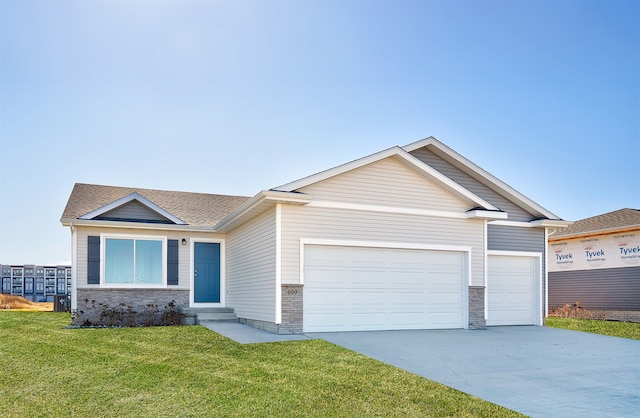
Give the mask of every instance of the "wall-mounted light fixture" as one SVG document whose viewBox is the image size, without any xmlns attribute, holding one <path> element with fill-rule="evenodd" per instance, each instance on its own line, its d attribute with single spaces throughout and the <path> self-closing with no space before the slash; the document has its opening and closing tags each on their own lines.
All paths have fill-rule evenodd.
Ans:
<svg viewBox="0 0 640 418">
<path fill-rule="evenodd" d="M 181 241 L 182 245 L 186 245 L 187 243 L 187 241 L 184 237 Z"/>
</svg>

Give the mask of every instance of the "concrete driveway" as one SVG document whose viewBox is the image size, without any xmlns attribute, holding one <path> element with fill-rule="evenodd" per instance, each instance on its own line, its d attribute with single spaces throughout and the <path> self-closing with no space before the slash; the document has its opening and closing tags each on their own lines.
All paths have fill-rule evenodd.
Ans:
<svg viewBox="0 0 640 418">
<path fill-rule="evenodd" d="M 525 326 L 521 327 L 491 327 L 486 330 L 434 330 L 325 333 L 306 334 L 313 338 L 321 338 L 341 346 L 533 417 L 640 417 L 640 341 L 544 327 Z"/>
</svg>

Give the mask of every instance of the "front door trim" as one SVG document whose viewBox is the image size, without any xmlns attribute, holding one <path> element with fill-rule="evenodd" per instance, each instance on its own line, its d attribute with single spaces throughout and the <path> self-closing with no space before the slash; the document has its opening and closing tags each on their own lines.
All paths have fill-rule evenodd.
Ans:
<svg viewBox="0 0 640 418">
<path fill-rule="evenodd" d="M 207 239 L 197 238 L 190 240 L 190 269 L 189 273 L 190 283 L 190 299 L 189 301 L 190 307 L 226 307 L 226 248 L 224 239 Z M 195 243 L 216 243 L 220 244 L 220 303 L 194 303 L 195 296 L 194 293 L 195 286 L 194 285 L 195 276 L 194 278 L 195 262 Z"/>
</svg>

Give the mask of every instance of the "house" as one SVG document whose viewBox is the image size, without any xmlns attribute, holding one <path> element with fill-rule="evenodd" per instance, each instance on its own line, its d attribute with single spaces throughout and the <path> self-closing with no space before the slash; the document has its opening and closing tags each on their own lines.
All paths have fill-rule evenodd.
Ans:
<svg viewBox="0 0 640 418">
<path fill-rule="evenodd" d="M 591 312 L 595 317 L 640 322 L 640 210 L 625 208 L 619 210 L 577 221 L 572 225 L 549 236 L 549 252 L 548 256 L 549 274 L 549 308 L 561 307 L 567 304 L 572 305 L 579 301 L 581 307 Z"/>
<path fill-rule="evenodd" d="M 547 303 L 546 245 L 548 231 L 570 225 L 442 143 L 431 137 L 402 147 L 394 147 L 260 193 L 250 198 L 82 184 L 76 184 L 60 221 L 71 229 L 73 277 L 72 306 L 74 323 L 82 323 L 104 306 L 126 305 L 139 312 L 149 305 L 172 304 L 192 308 L 219 307 L 232 308 L 240 322 L 275 333 L 292 333 L 330 331 L 461 328 L 483 328 L 488 325 L 543 324 Z"/>
</svg>

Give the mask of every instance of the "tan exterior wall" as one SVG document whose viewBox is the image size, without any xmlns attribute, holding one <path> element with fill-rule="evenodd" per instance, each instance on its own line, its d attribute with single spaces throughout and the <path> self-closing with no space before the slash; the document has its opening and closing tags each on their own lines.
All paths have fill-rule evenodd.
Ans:
<svg viewBox="0 0 640 418">
<path fill-rule="evenodd" d="M 187 240 L 187 245 L 179 245 L 179 277 L 178 286 L 170 286 L 174 289 L 189 289 L 191 276 L 190 268 L 191 264 L 190 241 L 195 238 L 208 239 L 224 239 L 226 235 L 202 232 L 158 230 L 123 228 L 75 227 L 77 235 L 77 255 L 75 260 L 76 266 L 75 278 L 78 289 L 100 288 L 100 285 L 87 285 L 87 248 L 88 236 L 99 236 L 102 234 L 119 234 L 154 237 L 162 237 L 169 240 L 174 239 L 181 242 L 183 238 Z"/>
<path fill-rule="evenodd" d="M 271 209 L 228 233 L 227 238 L 227 306 L 234 307 L 237 317 L 275 323 L 276 301 L 276 233 L 275 209 Z"/>
<path fill-rule="evenodd" d="M 393 158 L 387 158 L 343 174 L 300 189 L 313 197 L 312 203 L 306 206 L 282 205 L 281 253 L 282 257 L 282 284 L 300 284 L 300 247 L 302 239 L 327 239 L 386 242 L 443 246 L 471 247 L 471 280 L 473 285 L 484 286 L 484 221 L 464 219 L 464 213 L 471 208 L 454 196 Z M 400 213 L 386 210 L 392 208 L 437 212 L 455 217 L 440 217 Z M 318 201 L 329 202 L 338 206 L 342 204 L 345 208 L 312 206 Z M 368 210 L 360 210 L 356 207 L 347 208 L 348 205 L 366 205 Z"/>
<path fill-rule="evenodd" d="M 367 165 L 352 171 L 303 188 L 299 190 L 312 196 L 314 201 L 328 201 L 366 205 L 379 205 L 426 210 L 451 211 L 462 213 L 471 208 L 445 190 L 412 171 L 392 157 Z"/>
<path fill-rule="evenodd" d="M 443 218 L 334 209 L 283 205 L 282 210 L 282 284 L 300 284 L 300 261 L 301 240 L 325 239 L 365 241 L 442 246 L 471 247 L 471 285 L 484 286 L 484 222 L 477 220 Z"/>
</svg>

